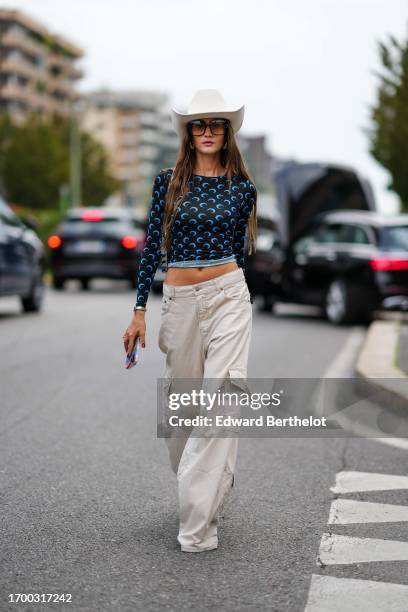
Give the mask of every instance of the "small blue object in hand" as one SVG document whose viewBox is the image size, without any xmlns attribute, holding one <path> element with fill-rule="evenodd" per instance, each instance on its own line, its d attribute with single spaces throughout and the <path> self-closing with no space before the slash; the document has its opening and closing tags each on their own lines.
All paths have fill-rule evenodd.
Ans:
<svg viewBox="0 0 408 612">
<path fill-rule="evenodd" d="M 139 350 L 139 338 L 137 338 L 131 353 L 126 356 L 125 368 L 128 369 L 132 368 L 134 366 L 138 363 L 139 357 L 138 348 Z"/>
</svg>

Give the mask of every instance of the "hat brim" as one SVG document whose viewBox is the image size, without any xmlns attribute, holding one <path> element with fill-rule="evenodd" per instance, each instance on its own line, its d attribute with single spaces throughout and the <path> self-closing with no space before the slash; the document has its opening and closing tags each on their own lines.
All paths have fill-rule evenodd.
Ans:
<svg viewBox="0 0 408 612">
<path fill-rule="evenodd" d="M 178 134 L 182 136 L 186 130 L 186 126 L 189 121 L 203 117 L 216 117 L 229 119 L 234 133 L 237 133 L 243 124 L 245 105 L 242 105 L 240 108 L 229 111 L 221 111 L 203 112 L 190 114 L 181 112 L 175 108 L 171 109 L 173 127 Z"/>
</svg>

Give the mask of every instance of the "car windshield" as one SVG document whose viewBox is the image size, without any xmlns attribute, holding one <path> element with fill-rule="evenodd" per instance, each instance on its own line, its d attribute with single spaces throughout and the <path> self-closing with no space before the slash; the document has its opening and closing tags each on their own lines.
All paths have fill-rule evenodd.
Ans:
<svg viewBox="0 0 408 612">
<path fill-rule="evenodd" d="M 399 249 L 408 251 L 408 225 L 400 225 L 396 226 L 391 226 L 383 227 L 380 233 L 380 238 L 379 245 L 381 249 L 388 250 L 392 250 Z"/>
</svg>

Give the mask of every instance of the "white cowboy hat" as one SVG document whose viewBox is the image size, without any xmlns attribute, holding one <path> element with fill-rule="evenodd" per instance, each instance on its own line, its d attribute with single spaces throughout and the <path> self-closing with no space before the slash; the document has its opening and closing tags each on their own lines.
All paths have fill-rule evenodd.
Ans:
<svg viewBox="0 0 408 612">
<path fill-rule="evenodd" d="M 203 89 L 196 92 L 190 102 L 187 108 L 182 111 L 172 107 L 172 121 L 173 127 L 178 134 L 182 136 L 186 128 L 186 124 L 191 120 L 203 117 L 216 117 L 229 119 L 234 133 L 238 132 L 243 122 L 245 105 L 235 108 L 230 108 L 226 105 L 223 97 L 219 91 L 214 89 Z"/>
</svg>

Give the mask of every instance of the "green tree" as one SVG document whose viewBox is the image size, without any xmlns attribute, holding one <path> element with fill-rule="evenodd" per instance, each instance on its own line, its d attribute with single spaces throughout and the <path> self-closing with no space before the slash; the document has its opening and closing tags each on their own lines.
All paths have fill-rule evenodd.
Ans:
<svg viewBox="0 0 408 612">
<path fill-rule="evenodd" d="M 68 175 L 67 152 L 54 130 L 51 123 L 40 119 L 32 112 L 23 124 L 16 126 L 6 147 L 3 168 L 3 182 L 7 199 L 34 209 L 47 209 L 54 208 L 58 201 L 60 185 L 67 181 Z"/>
<path fill-rule="evenodd" d="M 391 180 L 388 188 L 396 192 L 401 200 L 401 208 L 403 212 L 408 211 L 408 40 L 401 44 L 390 34 L 388 45 L 378 41 L 379 52 L 382 65 L 382 73 L 376 73 L 380 80 L 376 103 L 370 108 L 371 126 L 367 131 L 370 141 L 370 154 L 390 172 Z"/>
<path fill-rule="evenodd" d="M 5 198 L 13 202 L 35 209 L 55 209 L 58 205 L 61 185 L 69 183 L 70 127 L 69 121 L 61 118 L 44 119 L 31 112 L 23 124 L 12 125 L 7 115 L 2 116 L 0 123 L 0 187 Z M 82 183 L 83 205 L 101 205 L 108 196 L 120 189 L 121 183 L 110 174 L 107 155 L 103 147 L 88 133 L 81 132 L 82 160 Z"/>
<path fill-rule="evenodd" d="M 9 115 L 7 113 L 0 115 L 0 195 L 5 196 L 6 190 L 4 182 L 4 169 L 6 157 L 6 153 L 9 146 L 12 140 L 14 133 L 15 127 Z"/>
<path fill-rule="evenodd" d="M 87 206 L 100 206 L 105 198 L 121 189 L 122 183 L 110 174 L 108 158 L 102 145 L 94 139 L 86 132 L 82 132 L 81 136 L 82 150 L 82 158 L 86 160 L 83 170 L 83 199 Z"/>
</svg>

